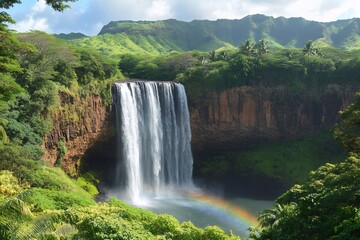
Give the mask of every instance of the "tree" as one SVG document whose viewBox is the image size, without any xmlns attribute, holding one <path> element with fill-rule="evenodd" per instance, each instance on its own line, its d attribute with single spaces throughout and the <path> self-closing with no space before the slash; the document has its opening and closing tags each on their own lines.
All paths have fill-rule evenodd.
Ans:
<svg viewBox="0 0 360 240">
<path fill-rule="evenodd" d="M 63 11 L 71 6 L 68 5 L 66 4 L 65 3 L 78 1 L 76 0 L 46 0 L 46 4 L 52 7 L 54 10 L 59 11 Z M 7 9 L 11 8 L 16 4 L 20 4 L 23 2 L 20 0 L 2 0 L 0 3 L 0 8 L 4 8 Z"/>
<path fill-rule="evenodd" d="M 357 93 L 356 97 L 356 101 L 339 114 L 342 118 L 342 122 L 337 124 L 334 129 L 334 136 L 337 141 L 340 142 L 347 151 L 356 153 L 360 154 L 360 93 Z"/>
<path fill-rule="evenodd" d="M 218 57 L 220 60 L 227 61 L 229 57 L 228 58 L 228 54 L 225 50 L 221 50 L 218 55 Z"/>
<path fill-rule="evenodd" d="M 267 41 L 266 42 L 263 38 L 262 40 L 260 40 L 257 46 L 258 51 L 256 52 L 260 55 L 263 55 L 269 53 L 269 50 L 267 44 L 268 44 Z"/>
<path fill-rule="evenodd" d="M 241 52 L 246 55 L 249 56 L 253 55 L 256 51 L 255 50 L 255 45 L 252 41 L 248 40 L 246 40 L 245 44 L 243 44 L 240 48 Z"/>
<path fill-rule="evenodd" d="M 294 57 L 292 52 L 290 51 L 292 50 L 286 49 L 284 53 L 284 56 L 288 58 L 290 60 L 294 58 L 292 57 Z"/>
<path fill-rule="evenodd" d="M 358 154 L 351 154 L 345 161 L 335 165 L 329 163 L 310 173 L 308 181 L 302 185 L 295 185 L 291 189 L 281 196 L 275 202 L 279 205 L 274 209 L 264 211 L 260 216 L 261 227 L 256 229 L 254 233 L 257 237 L 253 239 L 338 239 L 359 239 L 359 234 L 360 224 L 359 217 L 360 213 L 358 209 L 360 199 L 360 195 L 356 194 L 360 191 L 360 159 Z M 346 230 L 346 237 L 343 237 Z"/>
<path fill-rule="evenodd" d="M 9 30 L 7 24 L 14 24 L 15 22 L 9 14 L 3 11 L 4 12 L 0 12 L 0 109 L 2 110 L 6 108 L 6 102 L 13 99 L 14 95 L 22 91 L 22 89 L 14 80 L 12 75 L 21 73 L 23 71 L 18 60 L 18 56 L 22 53 L 30 52 L 35 49 L 28 44 L 19 41 L 12 31 Z M 74 2 L 77 0 L 46 0 L 46 3 L 52 7 L 55 11 L 62 11 L 70 6 L 64 3 L 70 2 Z M 4 117 L 2 111 L 0 111 L 0 141 L 5 143 L 9 142 L 5 128 L 8 122 Z M 10 9 L 16 4 L 20 4 L 22 0 L 2 0 L 0 3 L 0 9 Z"/>
<path fill-rule="evenodd" d="M 303 49 L 303 53 L 308 56 L 308 61 L 310 56 L 321 56 L 321 54 L 318 48 L 315 48 L 314 45 L 313 41 L 308 41 L 305 45 Z"/>
<path fill-rule="evenodd" d="M 216 54 L 215 50 L 213 50 L 208 53 L 209 57 L 210 62 L 211 61 L 215 61 L 216 59 Z"/>
</svg>

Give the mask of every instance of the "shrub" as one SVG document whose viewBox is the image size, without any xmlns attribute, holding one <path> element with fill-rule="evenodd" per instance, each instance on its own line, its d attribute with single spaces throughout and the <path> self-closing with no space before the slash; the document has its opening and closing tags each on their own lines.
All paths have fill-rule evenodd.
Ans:
<svg viewBox="0 0 360 240">
<path fill-rule="evenodd" d="M 25 184 L 21 184 L 19 183 L 17 178 L 14 176 L 12 172 L 5 170 L 1 170 L 0 173 L 0 202 L 5 199 L 9 197 L 13 197 L 15 196 L 23 190 L 23 189 L 29 187 Z"/>
<path fill-rule="evenodd" d="M 176 228 L 180 225 L 179 224 L 178 220 L 173 217 L 173 216 L 165 214 L 160 214 L 149 223 L 150 224 L 145 227 L 153 234 L 156 235 L 163 235 L 163 234 L 175 232 Z"/>
<path fill-rule="evenodd" d="M 98 195 L 99 194 L 98 190 L 94 184 L 83 177 L 79 177 L 77 180 L 77 184 L 91 195 L 94 196 Z"/>
<path fill-rule="evenodd" d="M 95 203 L 88 195 L 80 193 L 68 192 L 59 190 L 55 190 L 36 188 L 32 188 L 26 191 L 25 191 L 19 195 L 19 198 L 28 203 L 32 205 L 33 211 L 55 210 L 66 209 L 73 207 L 80 206 L 87 206 L 91 205 Z"/>
<path fill-rule="evenodd" d="M 228 237 L 223 230 L 216 226 L 209 226 L 204 229 L 204 232 L 202 236 L 202 240 L 223 240 L 228 239 Z"/>
<path fill-rule="evenodd" d="M 200 240 L 203 232 L 200 228 L 196 228 L 191 222 L 185 222 L 181 224 L 179 228 L 177 228 L 173 237 L 174 240 L 181 240 L 185 239 L 190 240 Z"/>
</svg>

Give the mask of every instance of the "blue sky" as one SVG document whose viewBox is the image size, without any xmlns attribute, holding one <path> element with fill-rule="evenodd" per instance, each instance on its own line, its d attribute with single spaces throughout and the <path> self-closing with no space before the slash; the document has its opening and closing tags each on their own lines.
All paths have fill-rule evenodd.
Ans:
<svg viewBox="0 0 360 240">
<path fill-rule="evenodd" d="M 102 26 L 112 21 L 123 20 L 157 20 L 173 18 L 185 21 L 190 21 L 196 19 L 204 19 L 215 20 L 220 18 L 235 19 L 239 19 L 245 17 L 246 15 L 258 13 L 276 17 L 280 16 L 291 17 L 302 17 L 309 20 L 313 20 L 325 22 L 356 17 L 360 17 L 360 0 L 239 0 L 125 0 L 80 0 L 74 3 L 70 3 L 71 8 L 62 13 L 55 12 L 45 4 L 45 0 L 23 0 L 23 4 L 18 4 L 13 8 L 8 11 L 18 23 L 11 27 L 19 32 L 23 32 L 36 29 L 52 33 L 58 33 L 81 32 L 88 35 L 95 35 L 100 31 Z"/>
</svg>

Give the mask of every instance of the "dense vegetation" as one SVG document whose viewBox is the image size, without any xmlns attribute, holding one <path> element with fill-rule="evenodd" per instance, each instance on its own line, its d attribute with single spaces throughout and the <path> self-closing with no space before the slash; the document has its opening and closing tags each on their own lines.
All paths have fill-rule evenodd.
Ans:
<svg viewBox="0 0 360 240">
<path fill-rule="evenodd" d="M 182 53 L 177 52 L 156 56 L 124 54 L 120 56 L 119 68 L 127 77 L 154 80 L 174 80 L 183 83 L 187 88 L 187 93 L 192 101 L 204 91 L 211 90 L 220 90 L 237 86 L 255 86 L 259 88 L 285 86 L 295 94 L 301 94 L 305 93 L 314 94 L 330 85 L 339 89 L 348 85 L 356 85 L 360 67 L 359 51 L 343 51 L 338 49 L 317 47 L 316 43 L 310 41 L 301 49 L 272 49 L 268 47 L 266 40 L 262 40 L 257 43 L 248 40 L 236 49 L 221 49 L 207 53 L 194 51 Z"/>
<path fill-rule="evenodd" d="M 115 199 L 109 201 L 105 203 L 94 203 L 91 188 L 96 189 L 93 184 L 93 179 L 90 174 L 76 181 L 71 179 L 60 169 L 45 166 L 35 161 L 26 159 L 16 147 L 0 148 L 1 169 L 9 169 L 0 171 L 0 238 L 5 239 L 115 239 L 225 239 L 239 239 L 238 237 L 225 235 L 224 231 L 215 226 L 202 229 L 197 228 L 190 222 L 179 223 L 174 217 L 167 215 L 157 215 L 144 210 L 133 208 Z M 86 192 L 82 187 L 86 181 Z"/>
<path fill-rule="evenodd" d="M 162 38 L 149 42 L 149 34 L 141 40 L 118 38 L 117 42 L 125 46 L 143 45 L 138 52 L 158 53 L 163 52 L 167 54 L 152 56 L 123 54 L 117 59 L 110 59 L 92 50 L 70 45 L 52 36 L 37 31 L 23 34 L 15 34 L 7 29 L 6 24 L 13 21 L 5 12 L 0 12 L 0 218 L 0 239 L 229 239 L 239 239 L 234 235 L 227 236 L 219 227 L 196 228 L 191 222 L 179 223 L 173 216 L 155 214 L 128 206 L 115 199 L 102 203 L 96 203 L 93 197 L 99 193 L 95 185 L 99 182 L 92 174 L 88 173 L 76 179 L 71 179 L 59 168 L 49 166 L 40 160 L 42 153 L 41 145 L 45 135 L 51 128 L 51 116 L 59 107 L 58 93 L 62 92 L 83 98 L 93 94 L 100 94 L 105 100 L 110 100 L 109 87 L 114 79 L 122 78 L 120 70 L 129 77 L 162 80 L 177 80 L 186 84 L 193 99 L 207 89 L 220 89 L 243 85 L 262 87 L 284 85 L 298 93 L 311 90 L 315 92 L 327 84 L 357 84 L 357 78 L 360 74 L 360 60 L 358 51 L 349 52 L 323 46 L 321 41 L 305 43 L 310 37 L 302 35 L 303 50 L 276 48 L 276 43 L 272 41 L 272 49 L 268 48 L 266 41 L 253 42 L 242 39 L 243 43 L 239 49 L 232 47 L 206 53 L 194 51 L 178 53 L 168 50 L 183 50 L 180 44 L 189 44 L 189 40 L 175 44 L 168 41 L 165 45 L 156 45 Z M 291 174 L 298 171 L 300 159 L 305 172 L 326 162 L 337 160 L 321 151 L 309 155 L 307 151 L 316 151 L 314 144 L 328 144 L 329 140 L 320 135 L 310 140 L 304 139 L 300 142 L 277 143 L 254 152 L 231 152 L 223 159 L 215 158 L 202 169 L 217 178 L 221 178 L 230 171 L 258 171 L 265 175 L 276 176 L 280 174 L 293 177 L 290 181 L 305 181 L 303 185 L 296 185 L 276 200 L 276 207 L 265 211 L 259 216 L 260 226 L 252 228 L 250 239 L 360 239 L 359 188 L 360 184 L 359 127 L 360 96 L 357 102 L 341 113 L 343 121 L 334 128 L 334 136 L 349 152 L 349 157 L 343 162 L 336 164 L 325 164 L 317 170 L 312 172 L 306 181 L 304 174 Z M 356 19 L 349 23 L 343 22 L 333 23 L 342 30 L 326 32 L 325 42 L 335 36 L 345 38 L 333 42 L 346 49 L 357 45 L 358 38 L 355 32 L 344 33 L 346 26 L 356 23 Z M 223 40 L 212 40 L 213 36 L 200 31 L 204 38 L 197 39 L 206 50 L 226 45 Z M 118 23 L 112 23 L 98 37 L 100 50 L 111 54 L 102 42 L 112 40 L 112 36 L 106 34 L 119 29 Z M 266 157 L 271 158 L 274 150 L 280 153 L 278 163 L 284 166 L 281 171 L 277 166 L 269 166 Z M 73 0 L 58 1 L 46 0 L 55 10 L 64 10 L 67 3 Z M 61 140 L 58 147 L 60 154 L 56 164 L 61 167 L 61 158 L 67 148 Z M 10 8 L 20 0 L 9 0 L 0 2 L 0 8 Z M 69 38 L 79 38 L 78 46 L 92 42 L 79 34 Z M 142 31 L 154 31 L 154 27 L 139 25 L 136 34 Z M 301 20 L 302 25 L 316 29 L 321 25 Z M 255 16 L 244 19 L 252 23 L 264 18 L 263 16 Z M 276 19 L 267 19 L 260 29 L 266 34 L 265 27 Z M 298 46 L 291 38 L 283 45 Z M 171 20 L 164 22 L 150 23 L 156 25 L 169 24 L 176 21 Z M 257 159 L 255 170 L 249 163 L 250 159 Z M 197 42 L 193 39 L 188 49 L 194 49 Z M 221 19 L 217 24 L 230 24 Z M 289 157 L 296 161 L 286 161 Z M 191 23 L 200 26 L 201 22 Z M 125 53 L 115 49 L 116 53 Z M 315 158 L 324 158 L 316 162 Z M 123 26 L 130 23 L 119 23 Z"/>
<path fill-rule="evenodd" d="M 360 211 L 359 213 L 360 191 L 360 158 L 358 154 L 358 139 L 360 135 L 358 131 L 359 125 L 360 97 L 358 96 L 357 101 L 340 114 L 343 120 L 340 124 L 336 125 L 334 130 L 335 138 L 339 140 L 349 152 L 349 157 L 344 161 L 337 164 L 333 164 L 327 163 L 316 170 L 311 172 L 307 181 L 301 185 L 295 185 L 276 200 L 276 208 L 267 210 L 259 215 L 260 226 L 252 229 L 251 239 L 360 239 Z"/>
<path fill-rule="evenodd" d="M 301 48 L 310 40 L 314 41 L 322 47 L 335 47 L 350 50 L 360 49 L 360 34 L 358 26 L 360 19 L 341 20 L 328 23 L 323 23 L 312 21 L 308 21 L 302 18 L 287 18 L 281 17 L 275 18 L 262 15 L 251 15 L 238 20 L 234 20 L 220 19 L 215 21 L 201 20 L 195 20 L 191 22 L 184 22 L 173 19 L 158 21 L 121 21 L 111 22 L 102 28 L 98 36 L 71 40 L 73 44 L 81 46 L 90 46 L 105 53 L 114 55 L 123 53 L 152 54 L 165 53 L 171 51 L 190 51 L 194 50 L 203 51 L 209 51 L 223 47 L 236 47 L 248 39 L 256 42 L 262 39 L 266 39 L 271 47 L 286 48 Z"/>
<path fill-rule="evenodd" d="M 2 120 L 2 136 L 3 142 L 9 142 L 23 146 L 29 150 L 33 159 L 40 159 L 42 152 L 39 147 L 42 143 L 44 136 L 51 128 L 51 115 L 59 109 L 59 101 L 58 92 L 62 91 L 74 96 L 78 95 L 84 98 L 88 95 L 93 94 L 100 94 L 109 98 L 109 89 L 111 85 L 111 79 L 115 79 L 121 76 L 116 64 L 113 60 L 105 58 L 94 52 L 78 48 L 69 47 L 65 42 L 61 41 L 50 35 L 36 31 L 34 32 L 12 36 L 16 40 L 19 45 L 28 47 L 23 51 L 15 55 L 13 60 L 16 63 L 12 65 L 17 69 L 8 68 L 8 72 L 4 71 L 2 75 L 3 80 L 0 86 L 4 93 L 4 98 L 2 96 L 0 117 Z"/>
</svg>

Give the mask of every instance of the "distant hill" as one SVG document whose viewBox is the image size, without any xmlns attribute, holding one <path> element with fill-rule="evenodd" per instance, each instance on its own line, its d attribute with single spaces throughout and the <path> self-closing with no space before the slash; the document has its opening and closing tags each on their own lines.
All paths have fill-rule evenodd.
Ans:
<svg viewBox="0 0 360 240">
<path fill-rule="evenodd" d="M 196 20 L 189 22 L 180 21 L 173 19 L 158 21 L 115 21 L 105 25 L 97 36 L 84 38 L 80 38 L 69 40 L 74 44 L 82 46 L 83 45 L 94 47 L 106 54 L 118 54 L 126 52 L 156 54 L 174 50 L 179 51 L 187 51 L 194 50 L 207 51 L 230 46 L 237 47 L 242 43 L 248 39 L 255 41 L 262 39 L 266 39 L 272 47 L 291 47 L 302 48 L 308 40 L 315 40 L 319 46 L 331 46 L 348 50 L 355 49 L 360 49 L 360 19 L 356 18 L 325 23 L 313 21 L 309 21 L 302 18 L 290 18 L 280 17 L 276 18 L 258 14 L 256 15 L 250 15 L 239 20 L 230 20 L 222 19 L 214 21 L 204 20 Z"/>
<path fill-rule="evenodd" d="M 89 37 L 82 33 L 77 33 L 71 32 L 73 33 L 66 34 L 62 33 L 58 34 L 54 34 L 55 37 L 66 40 L 70 40 L 84 38 Z"/>
</svg>

